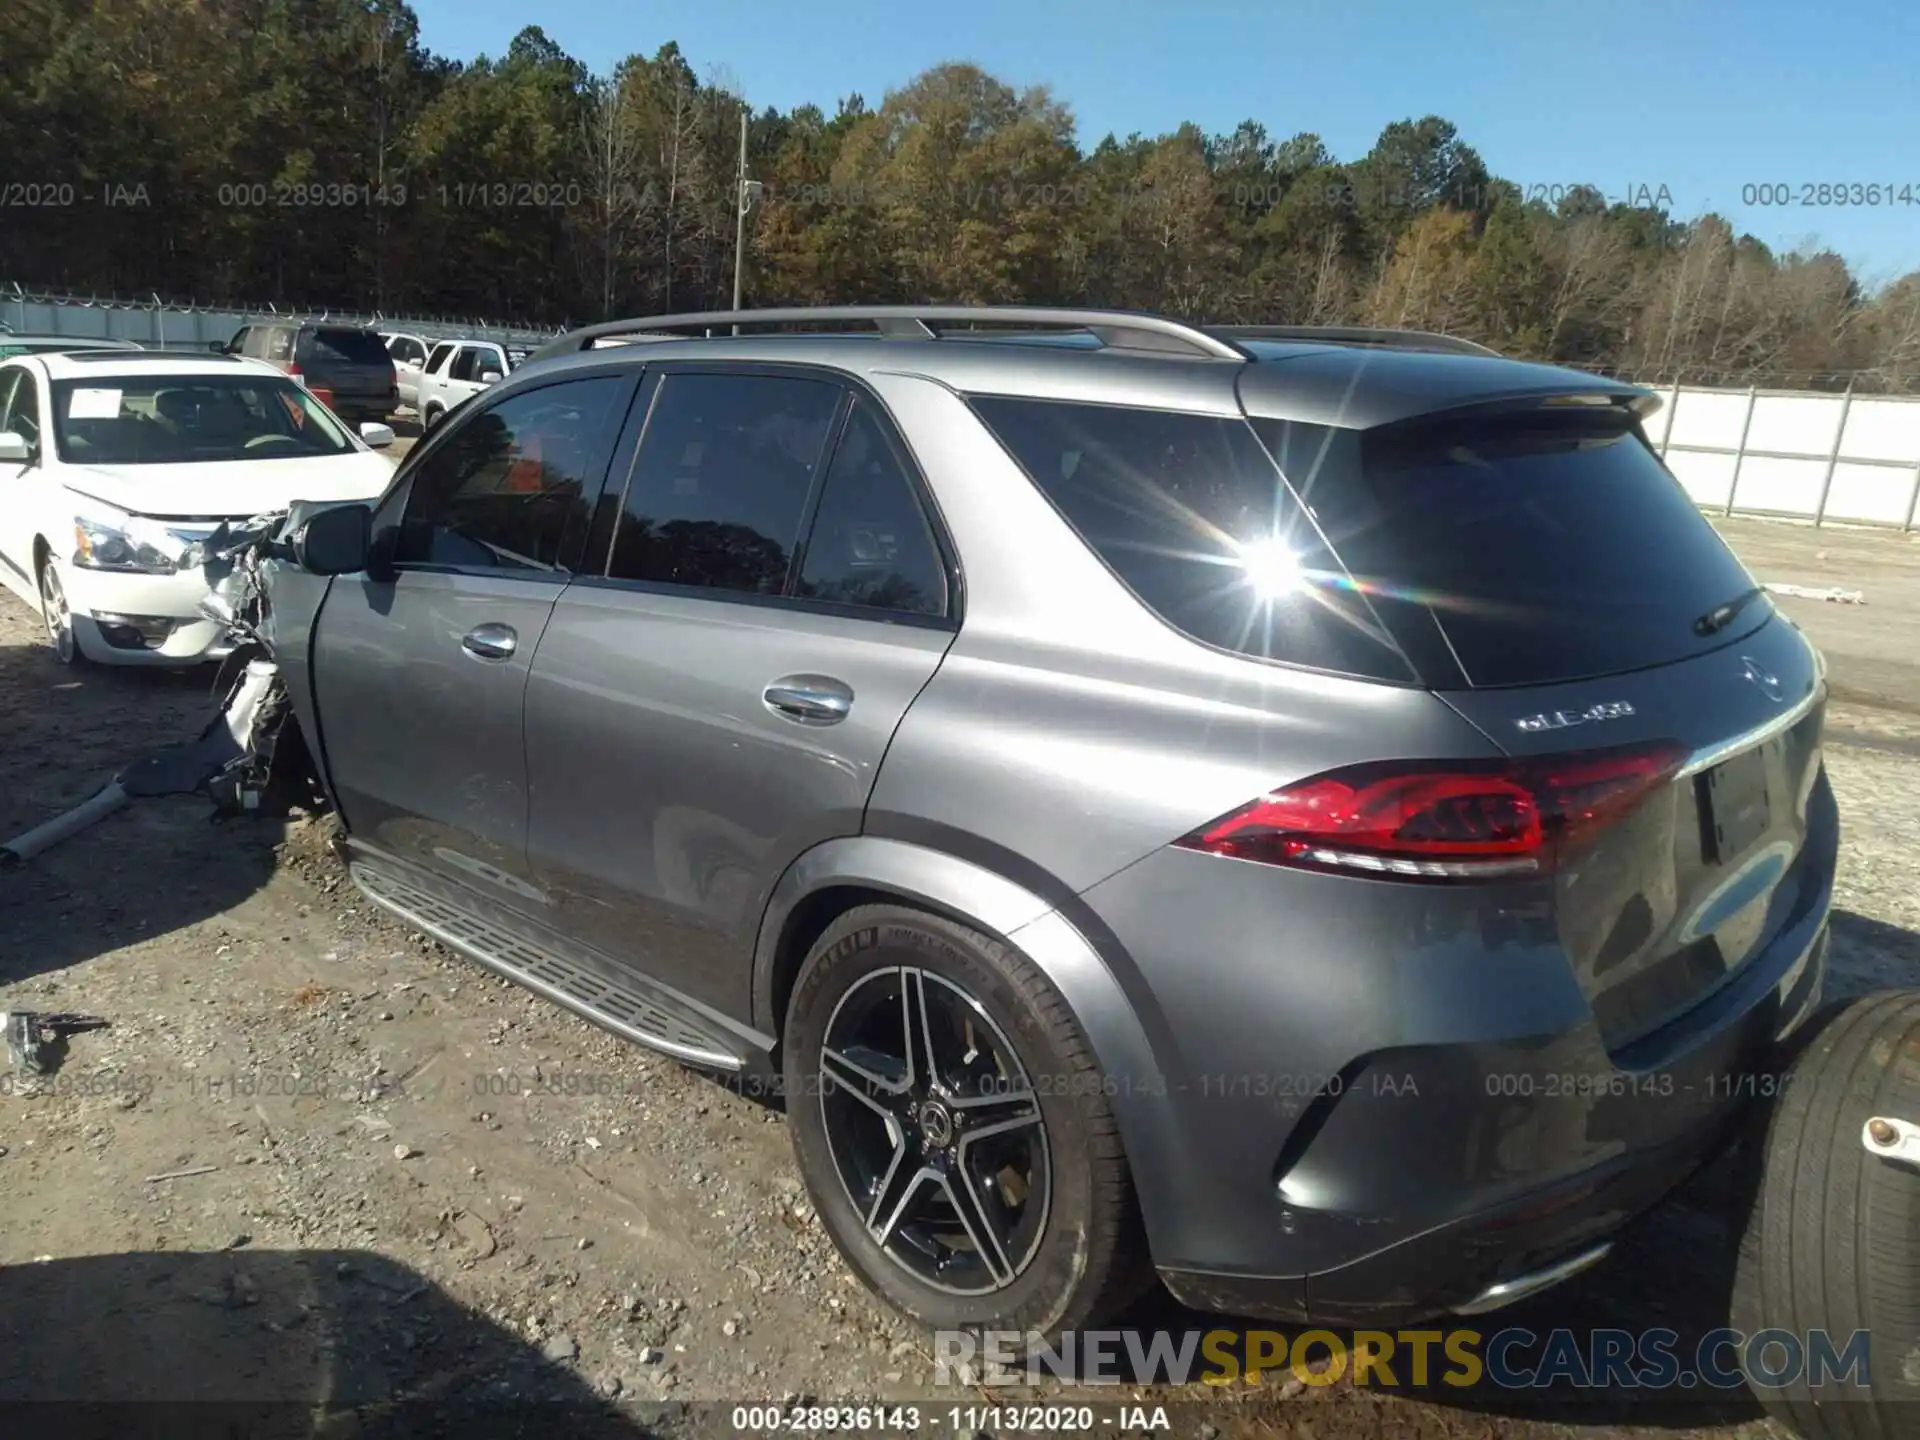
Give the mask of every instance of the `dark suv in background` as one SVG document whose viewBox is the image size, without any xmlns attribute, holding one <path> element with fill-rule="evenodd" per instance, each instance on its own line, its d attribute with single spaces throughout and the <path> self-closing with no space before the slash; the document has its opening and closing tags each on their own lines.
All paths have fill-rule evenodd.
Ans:
<svg viewBox="0 0 1920 1440">
<path fill-rule="evenodd" d="M 366 421 L 386 422 L 400 405 L 394 361 L 379 333 L 372 329 L 313 322 L 269 322 L 243 326 L 219 351 L 265 360 L 305 383 L 342 419 L 355 424 Z"/>
<path fill-rule="evenodd" d="M 780 1087 L 816 1210 L 850 1265 L 893 1304 L 935 1327 L 1073 1328 L 1114 1310 L 1151 1263 L 1176 1295 L 1202 1308 L 1358 1325 L 1507 1305 L 1600 1260 L 1618 1229 L 1718 1151 L 1773 1052 L 1820 995 L 1840 829 L 1822 758 L 1824 665 L 1700 514 L 1643 434 L 1650 391 L 1428 335 L 1212 328 L 1119 313 L 888 307 L 650 318 L 570 334 L 453 412 L 409 455 L 379 503 L 302 512 L 270 585 L 277 660 L 347 831 L 355 881 L 404 920 L 636 1042 Z"/>
</svg>

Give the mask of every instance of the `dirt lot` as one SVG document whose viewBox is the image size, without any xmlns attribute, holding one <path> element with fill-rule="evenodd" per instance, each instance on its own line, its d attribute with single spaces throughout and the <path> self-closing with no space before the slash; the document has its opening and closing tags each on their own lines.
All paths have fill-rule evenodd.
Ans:
<svg viewBox="0 0 1920 1440">
<path fill-rule="evenodd" d="M 203 800 L 144 801 L 0 880 L 0 1008 L 95 1012 L 113 1028 L 76 1037 L 58 1075 L 38 1089 L 0 1074 L 0 1399 L 485 1403 L 569 1400 L 592 1433 L 730 1433 L 730 1413 L 690 1402 L 936 1396 L 940 1406 L 990 1393 L 933 1389 L 929 1342 L 872 1302 L 840 1264 L 802 1196 L 781 1114 L 616 1041 L 381 918 L 343 878 L 322 820 L 210 822 Z M 1866 607 L 1787 602 L 1830 654 L 1840 692 L 1829 764 L 1848 826 L 1836 921 L 1836 993 L 1920 981 L 1920 548 L 1891 536 L 1841 536 L 1757 525 L 1729 529 L 1763 578 L 1865 589 Z M 23 605 L 0 596 L 0 838 L 84 798 L 126 760 L 194 733 L 213 713 L 207 677 L 60 671 Z M 1742 1396 L 1659 1400 L 1605 1391 L 1536 1411 L 1491 1388 L 1409 1394 L 1272 1383 L 1155 1398 L 1184 1436 L 1450 1436 L 1761 1434 L 1765 1424 Z M 1730 1226 L 1744 1182 L 1731 1162 L 1707 1174 L 1628 1237 L 1607 1266 L 1499 1323 L 1709 1330 L 1725 1315 Z M 1146 1327 L 1230 1325 L 1152 1299 L 1131 1320 Z M 303 1415 L 268 1411 L 305 1435 Z"/>
</svg>

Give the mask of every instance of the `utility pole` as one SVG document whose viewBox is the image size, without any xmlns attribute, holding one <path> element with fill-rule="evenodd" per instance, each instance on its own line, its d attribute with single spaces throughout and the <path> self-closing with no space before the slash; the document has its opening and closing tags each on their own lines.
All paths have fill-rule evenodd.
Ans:
<svg viewBox="0 0 1920 1440">
<path fill-rule="evenodd" d="M 746 171 L 749 113 L 743 101 L 741 117 L 736 196 L 736 225 L 735 258 L 732 308 L 737 311 L 741 310 L 745 220 L 754 200 L 758 198 L 763 188 L 759 181 L 749 181 Z M 737 323 L 733 328 L 733 333 L 738 334 Z"/>
</svg>

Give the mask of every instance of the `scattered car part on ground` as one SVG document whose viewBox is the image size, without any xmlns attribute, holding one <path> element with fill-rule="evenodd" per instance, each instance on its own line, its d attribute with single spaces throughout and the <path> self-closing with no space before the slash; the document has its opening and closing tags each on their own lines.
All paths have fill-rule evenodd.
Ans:
<svg viewBox="0 0 1920 1440">
<path fill-rule="evenodd" d="M 1742 1241 L 1732 1324 L 1752 1335 L 1769 1330 L 1799 1347 L 1825 1343 L 1838 1355 L 1860 1331 L 1870 1334 L 1869 1371 L 1818 1380 L 1814 1366 L 1795 1366 L 1793 1383 L 1771 1387 L 1748 1366 L 1749 1387 L 1770 1413 L 1810 1440 L 1843 1440 L 1860 1435 L 1912 1436 L 1920 1408 L 1920 1377 L 1910 1359 L 1920 1351 L 1920 1274 L 1915 1267 L 1915 1237 L 1920 1234 L 1920 1178 L 1914 1121 L 1920 1110 L 1920 991 L 1879 993 L 1829 1009 L 1808 1027 L 1809 1037 L 1770 1088 L 1777 1098 L 1767 1129 L 1762 1180 Z"/>
<path fill-rule="evenodd" d="M 266 598 L 258 567 L 274 550 L 275 538 L 288 512 L 277 512 L 233 526 L 223 524 L 211 535 L 192 544 L 182 558 L 183 567 L 201 571 L 211 588 L 200 604 L 207 618 L 218 625 L 231 648 L 227 668 L 234 673 L 220 710 L 195 739 L 155 752 L 128 765 L 91 798 L 0 846 L 0 864 L 18 865 L 113 813 L 132 799 L 203 792 L 214 802 L 215 817 L 258 811 L 278 781 L 305 800 L 312 790 L 310 763 L 301 740 L 282 745 L 291 707 L 266 635 Z"/>
<path fill-rule="evenodd" d="M 1241 336 L 1115 312 L 876 307 L 704 314 L 607 323 L 561 338 L 436 426 L 377 504 L 314 512 L 268 578 L 281 674 L 346 829 L 355 882 L 408 924 L 632 1040 L 786 1095 L 811 1198 L 847 1263 L 893 1305 L 931 1327 L 1073 1328 L 1105 1313 L 1151 1271 L 1193 1306 L 1325 1324 L 1483 1310 L 1562 1278 L 1714 1153 L 1752 1109 L 1744 1075 L 1810 1012 L 1822 989 L 1839 824 L 1820 749 L 1825 672 L 1663 467 L 1639 424 L 1659 397 L 1611 380 L 1370 331 Z"/>
<path fill-rule="evenodd" d="M 103 1018 L 67 1012 L 58 1013 L 15 1011 L 0 1013 L 0 1028 L 4 1029 L 9 1056 L 15 1068 L 24 1074 L 35 1076 L 50 1074 L 57 1069 L 68 1039 L 74 1035 L 107 1028 L 110 1022 Z"/>
<path fill-rule="evenodd" d="M 54 845 L 103 819 L 126 804 L 131 797 L 115 779 L 83 802 L 0 845 L 0 868 L 8 868 L 22 864 Z"/>
</svg>

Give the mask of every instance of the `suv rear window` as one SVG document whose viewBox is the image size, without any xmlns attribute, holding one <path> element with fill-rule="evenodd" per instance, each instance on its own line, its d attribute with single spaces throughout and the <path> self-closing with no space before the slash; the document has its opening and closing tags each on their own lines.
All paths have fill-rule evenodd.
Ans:
<svg viewBox="0 0 1920 1440">
<path fill-rule="evenodd" d="M 1694 620 L 1754 587 L 1755 583 L 1642 437 L 1634 417 L 1610 406 L 1607 411 L 1534 409 L 1405 423 L 1363 433 L 1263 419 L 1253 422 L 1342 561 L 1391 625 L 1396 606 L 1419 605 L 1429 610 L 1473 687 L 1528 685 L 1579 680 L 1672 662 L 1730 642 L 1765 623 L 1771 607 L 1759 598 L 1715 636 L 1695 633 Z"/>
<path fill-rule="evenodd" d="M 321 328 L 310 332 L 313 357 L 318 360 L 352 364 L 382 366 L 391 364 L 392 357 L 376 332 L 364 330 L 339 328 Z"/>
<path fill-rule="evenodd" d="M 1106 405 L 974 396 L 974 410 L 1085 542 L 1149 609 L 1195 640 L 1224 650 L 1349 675 L 1408 683 L 1416 678 L 1403 652 L 1381 625 L 1369 602 L 1349 584 L 1245 420 Z"/>
</svg>

